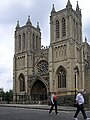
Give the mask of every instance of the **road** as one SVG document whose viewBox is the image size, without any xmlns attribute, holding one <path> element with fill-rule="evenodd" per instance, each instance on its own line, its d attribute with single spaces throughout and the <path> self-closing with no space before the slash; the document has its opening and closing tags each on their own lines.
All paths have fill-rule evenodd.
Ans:
<svg viewBox="0 0 90 120">
<path fill-rule="evenodd" d="M 5 107 L 0 107 L 0 120 L 73 120 L 74 111 L 59 111 L 59 114 L 57 115 L 53 112 L 55 111 L 51 112 L 53 113 L 49 115 L 48 112 L 49 111 L 43 110 L 34 110 L 23 108 L 19 108 Z M 81 112 L 78 116 L 79 120 L 83 120 L 83 119 Z M 90 117 L 90 111 L 88 111 L 86 112 L 88 117 Z"/>
</svg>

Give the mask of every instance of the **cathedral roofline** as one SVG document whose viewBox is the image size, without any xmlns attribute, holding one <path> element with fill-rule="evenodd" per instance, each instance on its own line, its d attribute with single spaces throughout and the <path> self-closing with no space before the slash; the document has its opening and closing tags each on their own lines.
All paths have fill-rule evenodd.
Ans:
<svg viewBox="0 0 90 120">
<path fill-rule="evenodd" d="M 16 27 L 16 30 L 18 31 L 18 30 L 21 30 L 28 27 L 27 25 L 24 25 L 20 27 L 17 29 L 17 27 Z M 30 26 L 30 28 L 35 30 L 38 31 L 38 28 L 33 26 Z M 39 29 L 40 29 L 40 28 Z M 39 31 L 40 31 L 40 30 Z"/>
</svg>

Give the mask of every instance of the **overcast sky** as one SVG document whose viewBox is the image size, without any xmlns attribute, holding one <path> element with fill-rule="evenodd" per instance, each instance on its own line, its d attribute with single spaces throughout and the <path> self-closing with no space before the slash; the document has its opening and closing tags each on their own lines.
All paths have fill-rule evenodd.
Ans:
<svg viewBox="0 0 90 120">
<path fill-rule="evenodd" d="M 19 20 L 20 26 L 21 26 L 25 25 L 29 14 L 30 16 L 31 21 L 34 27 L 35 26 L 36 26 L 38 21 L 40 26 L 42 35 L 42 43 L 44 46 L 48 46 L 50 41 L 49 36 L 49 21 L 50 13 L 52 9 L 52 5 L 54 4 L 56 12 L 66 7 L 67 1 L 69 0 L 0 0 L 0 57 L 0 88 L 3 88 L 5 92 L 13 88 L 13 64 L 14 46 L 14 33 L 17 21 Z M 90 33 L 89 35 L 90 27 L 90 9 L 89 0 L 78 0 L 78 3 L 80 8 L 82 12 L 82 17 L 83 37 L 83 41 L 85 37 L 86 35 L 89 43 L 90 41 Z M 71 3 L 74 10 L 76 9 L 77 0 L 70 0 Z"/>
</svg>

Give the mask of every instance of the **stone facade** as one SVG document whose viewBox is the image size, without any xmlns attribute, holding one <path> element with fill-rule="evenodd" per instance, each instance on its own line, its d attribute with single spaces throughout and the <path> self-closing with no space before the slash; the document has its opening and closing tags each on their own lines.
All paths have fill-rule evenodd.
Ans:
<svg viewBox="0 0 90 120">
<path fill-rule="evenodd" d="M 13 88 L 14 94 L 13 99 L 14 101 L 18 100 L 18 101 L 22 100 L 29 101 L 38 101 L 47 100 L 48 95 L 52 92 L 56 92 L 58 96 L 67 95 L 73 95 L 76 87 L 76 91 L 77 90 L 81 88 L 85 89 L 89 94 L 90 90 L 90 87 L 89 89 L 90 83 L 90 51 L 89 53 L 90 46 L 87 42 L 86 36 L 85 38 L 85 42 L 83 42 L 82 37 L 82 15 L 77 1 L 76 10 L 73 10 L 72 6 L 69 0 L 68 0 L 65 8 L 59 11 L 56 11 L 54 5 L 53 6 L 51 11 L 50 22 L 50 46 L 48 47 L 41 46 L 41 33 L 39 25 L 39 23 L 37 23 L 37 27 L 33 26 L 30 20 L 30 16 L 28 16 L 28 19 L 26 25 L 21 27 L 20 27 L 19 22 L 18 20 L 15 32 L 15 52 L 13 60 Z M 77 72 L 74 71 L 75 65 L 77 68 Z M 75 74 L 76 76 L 76 82 L 75 79 Z"/>
</svg>

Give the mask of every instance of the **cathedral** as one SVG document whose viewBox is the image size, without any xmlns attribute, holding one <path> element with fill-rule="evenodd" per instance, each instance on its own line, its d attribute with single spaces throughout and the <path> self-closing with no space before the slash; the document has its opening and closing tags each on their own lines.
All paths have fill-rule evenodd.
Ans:
<svg viewBox="0 0 90 120">
<path fill-rule="evenodd" d="M 33 26 L 29 15 L 27 21 L 25 25 L 20 27 L 19 22 L 18 20 L 17 23 L 15 30 L 15 47 L 13 61 L 13 100 L 21 102 L 25 100 L 26 101 L 30 103 L 30 102 L 41 101 L 46 101 L 51 92 L 56 92 L 57 96 L 63 96 L 74 95 L 78 90 L 82 88 L 86 90 L 86 92 L 90 92 L 90 46 L 87 41 L 87 40 L 86 36 L 84 41 L 82 38 L 82 14 L 77 1 L 76 8 L 76 10 L 73 10 L 70 0 L 67 0 L 67 3 L 64 9 L 57 11 L 55 9 L 54 4 L 53 4 L 50 15 L 50 46 L 47 47 L 41 46 L 41 31 L 39 26 L 39 22 L 37 22 L 37 27 Z"/>
</svg>

